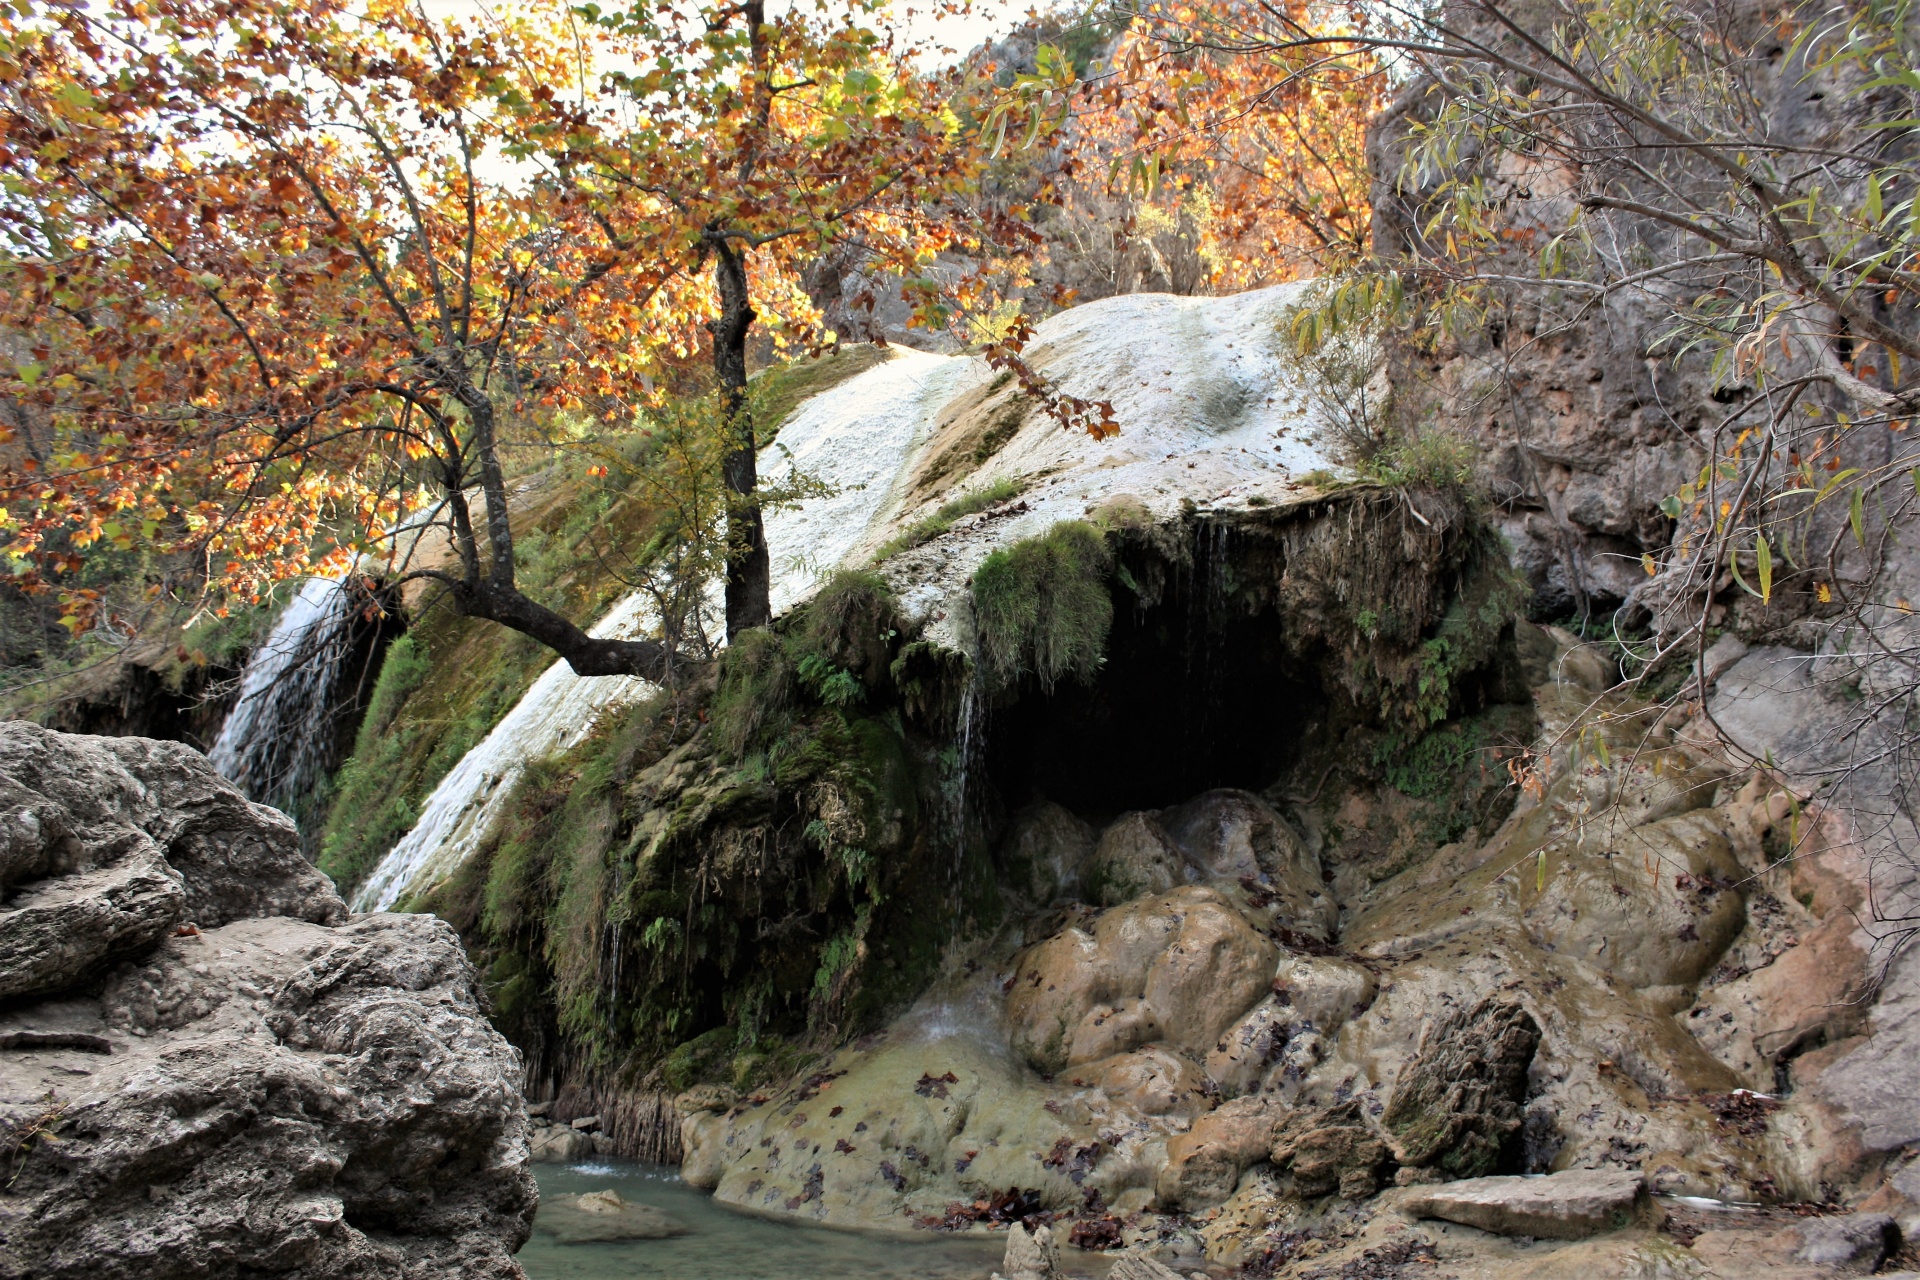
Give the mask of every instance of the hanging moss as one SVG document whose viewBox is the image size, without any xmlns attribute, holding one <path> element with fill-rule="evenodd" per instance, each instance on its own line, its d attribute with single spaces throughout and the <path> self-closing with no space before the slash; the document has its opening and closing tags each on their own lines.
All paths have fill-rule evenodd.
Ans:
<svg viewBox="0 0 1920 1280">
<path fill-rule="evenodd" d="M 979 655 L 991 688 L 1005 689 L 1029 674 L 1048 692 L 1064 677 L 1088 682 L 1101 666 L 1114 612 L 1107 582 L 1114 562 L 1102 532 L 1082 521 L 1058 523 L 1045 534 L 992 553 L 973 574 L 972 597 Z"/>
</svg>

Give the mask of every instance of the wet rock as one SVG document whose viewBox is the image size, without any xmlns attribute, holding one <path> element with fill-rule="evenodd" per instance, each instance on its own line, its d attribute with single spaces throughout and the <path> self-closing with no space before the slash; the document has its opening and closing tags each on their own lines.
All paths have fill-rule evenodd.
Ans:
<svg viewBox="0 0 1920 1280">
<path fill-rule="evenodd" d="M 1799 1246 L 1795 1252 L 1796 1261 L 1842 1268 L 1859 1274 L 1872 1273 L 1899 1244 L 1900 1233 L 1892 1217 L 1882 1213 L 1855 1213 L 1810 1219 L 1794 1227 Z"/>
<path fill-rule="evenodd" d="M 1294 1019 L 1330 1036 L 1351 1018 L 1359 1015 L 1372 1003 L 1378 984 L 1372 973 L 1360 965 L 1337 957 L 1289 954 L 1280 959 L 1272 982 L 1276 1000 Z"/>
<path fill-rule="evenodd" d="M 1076 1078 L 1090 1079 L 1115 1106 L 1136 1116 L 1172 1116 L 1190 1118 L 1211 1106 L 1205 1074 L 1193 1061 L 1163 1045 L 1149 1045 L 1139 1050 L 1076 1070 Z"/>
<path fill-rule="evenodd" d="M 1071 926 L 1021 954 L 1005 1003 L 1013 1046 L 1038 1069 L 1054 1072 L 1125 1042 L 1125 1035 L 1152 1033 L 1200 1058 L 1213 1049 L 1221 1036 L 1268 990 L 1278 952 L 1213 888 L 1187 886 L 1100 913 L 1084 926 Z M 1118 1015 L 1121 1027 L 1109 1027 Z"/>
<path fill-rule="evenodd" d="M 1414 1058 L 1402 1070 L 1381 1122 L 1393 1140 L 1397 1162 L 1408 1167 L 1435 1166 L 1456 1177 L 1475 1178 L 1492 1171 L 1519 1130 L 1528 1069 L 1541 1036 L 1538 1024 L 1521 1006 L 1489 998 L 1468 1009 L 1461 1009 L 1429 1027 Z"/>
<path fill-rule="evenodd" d="M 1103 906 L 1118 906 L 1144 895 L 1164 893 L 1186 880 L 1186 866 L 1179 852 L 1151 813 L 1137 812 L 1122 815 L 1103 832 L 1092 855 L 1085 888 L 1092 901 Z"/>
<path fill-rule="evenodd" d="M 1411 1216 L 1439 1218 L 1499 1234 L 1557 1239 L 1577 1239 L 1630 1226 L 1647 1212 L 1649 1200 L 1642 1174 L 1615 1170 L 1573 1170 L 1536 1177 L 1498 1177 L 1474 1178 L 1422 1188 L 1400 1202 L 1401 1211 Z"/>
<path fill-rule="evenodd" d="M 1156 1186 L 1156 1202 L 1162 1209 L 1196 1211 L 1221 1204 L 1231 1196 L 1244 1170 L 1269 1156 L 1277 1104 L 1266 1097 L 1248 1097 L 1227 1102 L 1214 1111 L 1199 1117 L 1189 1131 L 1168 1140 L 1166 1165 L 1161 1169 Z"/>
<path fill-rule="evenodd" d="M 594 1153 L 595 1143 L 591 1136 L 565 1127 L 552 1126 L 541 1130 L 530 1141 L 530 1157 L 534 1162 L 567 1164 L 578 1163 L 588 1158 Z"/>
<path fill-rule="evenodd" d="M 542 1201 L 535 1222 L 536 1229 L 551 1235 L 566 1244 L 661 1239 L 686 1234 L 691 1228 L 667 1212 L 651 1206 L 626 1201 L 614 1190 L 606 1189 L 582 1194 L 550 1197 Z"/>
<path fill-rule="evenodd" d="M 1714 815 L 1686 813 L 1634 827 L 1631 856 L 1569 857 L 1556 868 L 1523 917 L 1536 940 L 1559 953 L 1582 958 L 1632 986 L 1643 988 L 1694 983 L 1706 975 L 1745 924 L 1744 871 L 1732 851 L 1721 821 Z"/>
<path fill-rule="evenodd" d="M 1108 1275 L 1108 1280 L 1183 1280 L 1179 1274 L 1156 1260 L 1138 1253 L 1126 1253 L 1116 1258 Z"/>
<path fill-rule="evenodd" d="M 996 1273 L 998 1280 L 1055 1280 L 1058 1275 L 1058 1253 L 1051 1228 L 1045 1225 L 1038 1225 L 1030 1229 L 1022 1223 L 1016 1223 L 1009 1229 L 1001 1273 Z"/>
<path fill-rule="evenodd" d="M 1058 804 L 1042 803 L 1017 813 L 1001 847 L 1000 860 L 1004 870 L 1002 884 L 1022 906 L 1040 907 L 1082 891 L 1083 881 L 1094 854 L 1095 834 L 1088 824 Z"/>
<path fill-rule="evenodd" d="M 1377 1190 L 1382 1169 L 1391 1162 L 1390 1148 L 1383 1136 L 1368 1120 L 1360 1102 L 1352 1101 L 1327 1108 L 1305 1109 L 1288 1114 L 1269 1130 L 1270 1157 L 1276 1170 L 1290 1175 L 1292 1193 L 1301 1199 L 1337 1193 L 1348 1200 L 1366 1199 Z"/>
<path fill-rule="evenodd" d="M 1159 825 L 1201 879 L 1255 885 L 1263 907 L 1272 911 L 1277 922 L 1314 937 L 1325 938 L 1337 920 L 1338 908 L 1322 881 L 1320 862 L 1274 809 L 1258 797 L 1245 791 L 1220 789 L 1158 813 Z"/>
</svg>

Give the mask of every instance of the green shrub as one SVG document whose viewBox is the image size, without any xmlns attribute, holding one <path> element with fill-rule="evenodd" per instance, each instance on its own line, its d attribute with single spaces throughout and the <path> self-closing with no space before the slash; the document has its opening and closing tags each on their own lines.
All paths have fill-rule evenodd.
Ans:
<svg viewBox="0 0 1920 1280">
<path fill-rule="evenodd" d="M 992 553 L 975 572 L 972 593 L 980 661 L 991 687 L 1003 689 L 1029 673 L 1049 692 L 1065 676 L 1089 682 L 1103 663 L 1113 610 L 1107 582 L 1114 563 L 1103 534 L 1083 521 L 1058 523 L 1044 535 Z"/>
</svg>

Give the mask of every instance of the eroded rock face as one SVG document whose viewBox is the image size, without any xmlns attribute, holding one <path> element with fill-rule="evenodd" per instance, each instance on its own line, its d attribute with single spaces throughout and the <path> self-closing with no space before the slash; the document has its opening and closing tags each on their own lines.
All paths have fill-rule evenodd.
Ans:
<svg viewBox="0 0 1920 1280">
<path fill-rule="evenodd" d="M 15 1161 L 0 1207 L 0 1277 L 105 1280 L 274 1274 L 292 1277 L 520 1277 L 511 1254 L 526 1237 L 534 1204 L 517 1054 L 490 1026 L 477 1003 L 477 979 L 450 927 L 430 916 L 348 915 L 332 888 L 300 858 L 289 821 L 241 798 L 197 754 L 175 744 L 70 737 L 12 723 L 0 725 L 0 780 L 14 895 L 0 914 L 0 940 L 19 948 L 39 904 L 62 903 L 96 921 L 136 916 L 129 904 L 150 903 L 142 924 L 42 964 L 0 1018 L 0 1131 Z"/>
<path fill-rule="evenodd" d="M 1430 1026 L 1415 1057 L 1403 1069 L 1381 1122 L 1396 1142 L 1396 1158 L 1407 1167 L 1437 1166 L 1453 1177 L 1472 1178 L 1491 1173 L 1521 1127 L 1521 1104 L 1526 1092 L 1527 1073 L 1540 1037 L 1539 1026 L 1520 1005 L 1489 999 Z"/>
<path fill-rule="evenodd" d="M 1861 1009 L 1860 869 L 1824 827 L 1790 866 L 1768 851 L 1801 809 L 1765 777 L 1737 775 L 1648 709 L 1604 690 L 1605 672 L 1568 636 L 1545 633 L 1551 650 L 1537 694 L 1543 773 L 1498 828 L 1354 873 L 1355 827 L 1393 819 L 1392 799 L 1332 800 L 1307 822 L 1317 854 L 1245 792 L 1212 792 L 1166 810 L 1125 814 L 1094 839 L 1066 813 L 1029 810 L 1014 831 L 1054 866 L 1083 865 L 1077 892 L 1057 873 L 960 986 L 778 1091 L 687 1115 L 688 1170 L 732 1202 L 847 1225 L 979 1226 L 1034 1205 L 1125 1249 L 1140 1249 L 1188 1273 L 1190 1258 L 1282 1276 L 1410 1274 L 1430 1263 L 1488 1278 L 1693 1273 L 1694 1259 L 1727 1258 L 1731 1274 L 1838 1275 L 1875 1258 L 1873 1231 L 1843 1260 L 1812 1257 L 1846 1234 L 1748 1224 L 1686 1252 L 1640 1211 L 1647 1191 L 1759 1201 L 1822 1195 L 1823 1169 L 1871 1179 L 1873 1152 L 1904 1142 L 1893 1057 L 1876 1050 L 1871 1094 L 1888 1123 L 1848 1136 L 1818 1099 L 1857 1085 L 1864 1029 L 1904 1044 L 1906 1007 L 1897 998 Z M 1881 1194 L 1892 1211 L 1910 1203 L 1920 1180 L 1895 1177 Z M 1566 749 L 1597 713 L 1607 749 Z M 1344 919 L 1317 916 L 1316 884 L 1339 891 Z M 1810 1101 L 1759 1096 L 1785 1072 Z"/>
<path fill-rule="evenodd" d="M 7 830 L 0 858 L 0 889 L 8 898 L 0 913 L 0 998 L 57 992 L 98 974 L 108 961 L 149 948 L 185 921 L 207 928 L 240 918 L 282 915 L 327 924 L 344 920 L 347 911 L 331 886 L 302 856 L 293 822 L 277 811 L 250 802 L 191 748 L 179 743 L 59 734 L 22 721 L 0 722 L 0 818 Z"/>
</svg>

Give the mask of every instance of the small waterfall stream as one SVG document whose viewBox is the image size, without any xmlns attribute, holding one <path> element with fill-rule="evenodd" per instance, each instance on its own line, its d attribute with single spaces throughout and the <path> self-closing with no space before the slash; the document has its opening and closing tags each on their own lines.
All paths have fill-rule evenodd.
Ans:
<svg viewBox="0 0 1920 1280">
<path fill-rule="evenodd" d="M 242 675 L 240 693 L 208 755 L 215 768 L 252 799 L 284 808 L 319 782 L 327 766 L 334 733 L 333 714 L 352 648 L 354 598 L 341 579 L 311 578 L 304 581 L 277 620 L 266 642 L 251 656 Z"/>
</svg>

